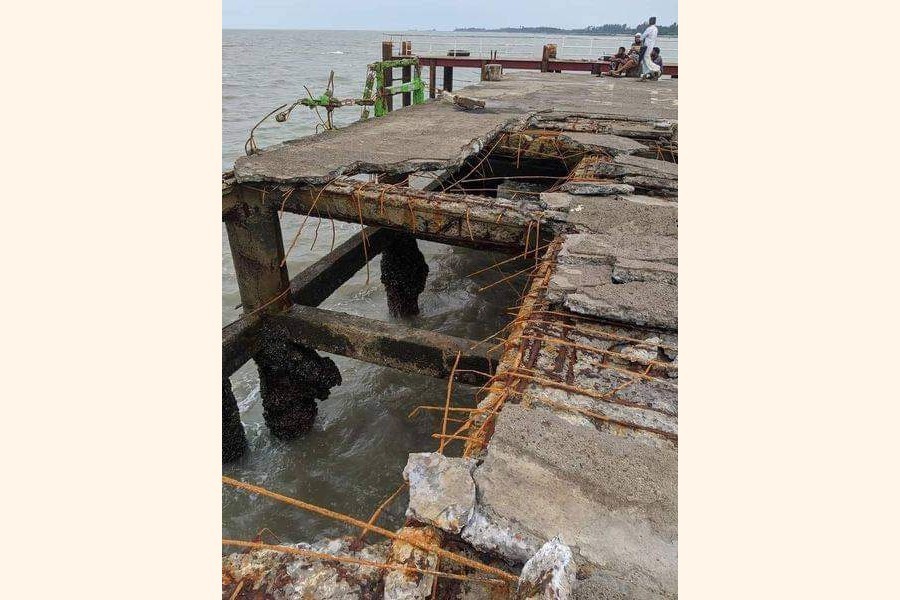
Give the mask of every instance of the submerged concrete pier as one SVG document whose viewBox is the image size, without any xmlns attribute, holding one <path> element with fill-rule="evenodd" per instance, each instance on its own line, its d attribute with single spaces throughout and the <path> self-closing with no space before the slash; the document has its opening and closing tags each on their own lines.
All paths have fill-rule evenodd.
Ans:
<svg viewBox="0 0 900 600">
<path fill-rule="evenodd" d="M 423 399 L 422 404 L 445 406 L 442 428 L 435 432 L 435 453 L 412 454 L 404 474 L 411 494 L 405 530 L 523 579 L 505 590 L 467 578 L 475 572 L 398 541 L 362 547 L 335 541 L 335 554 L 456 574 L 458 578 L 397 569 L 342 571 L 327 560 L 279 554 L 277 550 L 258 549 L 223 560 L 223 596 L 439 598 L 542 597 L 550 580 L 557 598 L 676 598 L 677 592 L 678 321 L 677 300 L 677 80 L 598 79 L 587 75 L 518 72 L 456 92 L 485 102 L 484 110 L 466 111 L 440 99 L 239 158 L 223 187 L 223 212 L 233 244 L 245 317 L 223 331 L 223 377 L 254 355 L 266 359 L 280 347 L 298 348 L 316 366 L 305 380 L 300 363 L 279 363 L 279 393 L 303 396 L 307 412 L 290 425 L 284 411 L 269 426 L 277 436 L 281 427 L 295 428 L 342 377 L 314 353 L 318 349 L 426 375 L 461 380 L 453 365 L 482 387 L 466 406 L 452 406 L 443 398 Z M 339 324 L 340 317 L 315 307 L 378 252 L 393 316 L 414 315 L 428 269 L 415 245 L 417 239 L 502 251 L 531 260 L 530 284 L 523 297 L 509 299 L 518 306 L 496 349 L 486 354 L 483 344 L 411 328 L 402 322 L 370 323 L 358 317 Z M 270 222 L 279 209 L 358 223 L 368 232 L 338 248 L 308 271 L 290 278 L 279 267 L 284 244 Z M 430 176 L 424 190 L 395 184 L 406 175 Z M 231 410 L 228 434 L 232 447 L 241 447 Z M 350 178 L 358 174 L 382 175 L 381 183 Z M 329 596 L 346 583 L 344 596 Z M 517 177 L 532 183 L 513 187 Z"/>
</svg>

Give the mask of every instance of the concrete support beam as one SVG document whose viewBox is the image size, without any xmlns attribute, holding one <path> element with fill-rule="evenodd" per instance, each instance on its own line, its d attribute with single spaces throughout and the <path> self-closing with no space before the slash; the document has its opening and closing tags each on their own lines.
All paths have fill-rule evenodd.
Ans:
<svg viewBox="0 0 900 600">
<path fill-rule="evenodd" d="M 458 369 L 492 373 L 496 360 L 492 361 L 486 353 L 487 345 L 483 344 L 474 348 L 476 342 L 443 334 L 311 307 L 294 305 L 288 312 L 270 317 L 274 324 L 285 328 L 294 340 L 315 349 L 397 369 L 406 372 L 441 378 L 448 378 L 457 353 L 461 353 Z M 471 384 L 482 384 L 486 379 L 476 373 L 460 372 L 454 377 L 458 381 Z"/>
<path fill-rule="evenodd" d="M 235 372 L 252 357 L 256 347 L 256 341 L 260 326 L 260 320 L 252 318 L 248 320 L 242 318 L 222 328 L 222 377 L 227 378 Z"/>
<path fill-rule="evenodd" d="M 294 303 L 310 306 L 318 306 L 365 265 L 366 261 L 379 254 L 392 239 L 395 234 L 392 230 L 369 227 L 338 246 L 331 252 L 297 275 L 291 281 L 291 298 Z M 236 371 L 245 363 L 252 358 L 257 349 L 257 338 L 260 328 L 260 319 L 252 318 L 239 320 L 222 328 L 222 375 L 226 378 Z M 363 238 L 365 234 L 366 251 L 363 248 Z"/>
<path fill-rule="evenodd" d="M 534 245 L 541 214 L 522 209 L 519 202 L 487 197 L 418 190 L 388 185 L 341 179 L 322 187 L 297 188 L 288 198 L 284 206 L 285 210 L 305 215 L 313 208 L 338 220 L 393 228 L 411 233 L 418 238 L 454 245 L 519 253 L 524 249 L 526 240 Z M 541 228 L 540 240 L 549 240 L 552 235 L 550 229 Z M 281 192 L 271 194 L 281 199 Z"/>
<path fill-rule="evenodd" d="M 394 232 L 388 229 L 382 229 L 375 227 L 368 227 L 338 246 L 334 250 L 291 279 L 291 296 L 294 303 L 309 306 L 318 306 L 365 265 L 367 261 L 378 255 L 393 238 Z"/>
</svg>

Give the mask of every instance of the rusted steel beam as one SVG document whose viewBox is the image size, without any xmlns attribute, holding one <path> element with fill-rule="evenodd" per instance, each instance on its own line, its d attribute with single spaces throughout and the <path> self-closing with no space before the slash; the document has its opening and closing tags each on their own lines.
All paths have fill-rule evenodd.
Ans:
<svg viewBox="0 0 900 600">
<path fill-rule="evenodd" d="M 375 227 L 367 227 L 337 247 L 331 252 L 291 279 L 291 296 L 294 303 L 309 306 L 318 306 L 365 265 L 367 261 L 378 255 L 391 240 L 394 232 L 388 229 L 382 229 Z"/>
<path fill-rule="evenodd" d="M 486 378 L 470 371 L 475 370 L 491 374 L 496 363 L 486 353 L 487 344 L 474 347 L 476 342 L 439 333 L 417 329 L 401 324 L 389 323 L 312 307 L 296 305 L 284 313 L 268 317 L 275 325 L 285 327 L 296 341 L 317 350 L 394 368 L 406 372 L 441 378 L 448 378 L 458 352 L 460 357 L 455 380 L 472 384 L 482 384 Z"/>
<path fill-rule="evenodd" d="M 407 231 L 418 238 L 454 245 L 519 253 L 528 242 L 533 245 L 541 225 L 540 238 L 548 241 L 552 235 L 550 229 L 542 225 L 542 214 L 522 209 L 519 202 L 497 198 L 419 190 L 385 184 L 367 183 L 346 179 L 339 179 L 325 186 L 299 187 L 286 198 L 284 210 L 306 215 L 314 208 L 321 215 L 328 214 L 334 219 Z M 278 187 L 269 194 L 278 205 L 285 192 Z"/>
</svg>

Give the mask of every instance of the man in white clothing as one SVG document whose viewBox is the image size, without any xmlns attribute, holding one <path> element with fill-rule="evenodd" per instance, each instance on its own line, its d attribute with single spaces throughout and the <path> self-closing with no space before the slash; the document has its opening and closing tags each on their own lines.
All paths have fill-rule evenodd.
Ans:
<svg viewBox="0 0 900 600">
<path fill-rule="evenodd" d="M 643 45 L 641 51 L 641 79 L 657 78 L 659 74 L 660 68 L 651 60 L 651 54 L 655 46 L 658 30 L 656 24 L 656 17 L 649 18 L 649 25 L 641 35 L 641 40 Z"/>
</svg>

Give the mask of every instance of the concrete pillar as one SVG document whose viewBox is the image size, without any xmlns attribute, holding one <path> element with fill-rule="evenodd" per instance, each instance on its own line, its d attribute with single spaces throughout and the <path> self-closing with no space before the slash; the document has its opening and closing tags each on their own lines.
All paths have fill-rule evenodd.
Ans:
<svg viewBox="0 0 900 600">
<path fill-rule="evenodd" d="M 284 292 L 290 287 L 286 266 L 281 264 L 284 257 L 284 245 L 276 209 L 265 204 L 257 191 L 241 188 L 240 195 L 245 202 L 231 213 L 226 221 L 226 228 L 244 313 L 250 313 L 263 306 L 266 307 L 258 312 L 278 312 L 290 306 L 290 294 Z"/>
<path fill-rule="evenodd" d="M 289 440 L 297 437 L 312 427 L 317 411 L 316 400 L 323 400 L 329 396 L 330 388 L 342 384 L 341 374 L 332 360 L 318 355 L 315 351 L 292 340 L 285 329 L 266 322 L 260 333 L 260 348 L 254 356 L 259 372 L 264 419 L 271 433 L 277 438 Z"/>
<path fill-rule="evenodd" d="M 388 61 L 393 58 L 392 41 L 384 41 L 382 45 L 382 61 Z M 384 70 L 384 86 L 387 88 L 393 86 L 393 70 L 388 68 Z M 384 99 L 386 110 L 389 112 L 393 110 L 393 95 L 384 95 Z M 378 93 L 385 94 L 384 90 L 379 90 Z"/>
<path fill-rule="evenodd" d="M 386 246 L 382 253 L 381 272 L 381 280 L 386 289 L 389 312 L 393 317 L 406 317 L 419 315 L 418 297 L 424 289 L 429 269 L 413 235 L 403 232 L 398 232 L 394 240 Z"/>
<path fill-rule="evenodd" d="M 232 391 L 230 380 L 225 376 L 222 381 L 222 463 L 236 460 L 244 454 L 247 446 L 244 428 L 240 419 L 239 409 Z"/>
</svg>

